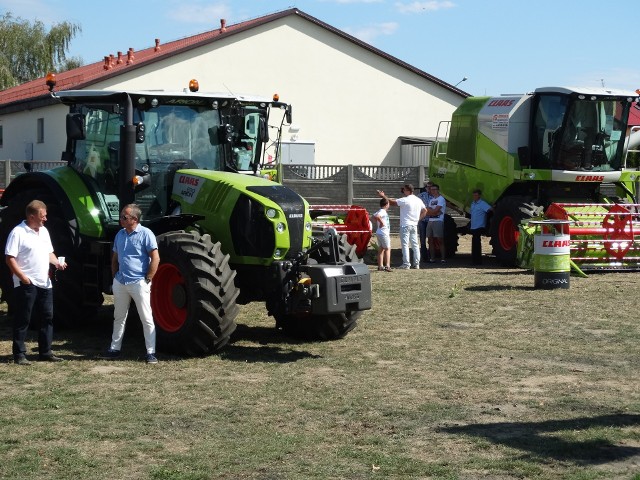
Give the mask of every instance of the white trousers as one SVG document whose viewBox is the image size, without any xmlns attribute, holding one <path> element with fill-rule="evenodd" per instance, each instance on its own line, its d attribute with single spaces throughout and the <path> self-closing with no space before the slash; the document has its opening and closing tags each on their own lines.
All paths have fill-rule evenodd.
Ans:
<svg viewBox="0 0 640 480">
<path fill-rule="evenodd" d="M 403 264 L 401 265 L 408 267 L 411 265 L 410 260 L 410 247 L 414 255 L 413 266 L 419 266 L 420 262 L 420 250 L 418 238 L 417 226 L 413 225 L 403 226 L 400 229 L 400 236 Z"/>
<path fill-rule="evenodd" d="M 114 322 L 111 349 L 119 351 L 121 348 L 131 299 L 134 300 L 138 313 L 142 323 L 147 353 L 151 353 L 155 354 L 156 336 L 155 324 L 154 324 L 150 302 L 150 296 L 151 284 L 147 284 L 144 279 L 134 283 L 124 285 L 114 279 L 113 283 L 114 309 Z"/>
</svg>

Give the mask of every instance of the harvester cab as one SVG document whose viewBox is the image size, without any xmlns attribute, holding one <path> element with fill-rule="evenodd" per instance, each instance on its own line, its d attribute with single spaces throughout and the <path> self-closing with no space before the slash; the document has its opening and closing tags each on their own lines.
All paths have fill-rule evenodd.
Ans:
<svg viewBox="0 0 640 480">
<path fill-rule="evenodd" d="M 639 267 L 640 245 L 634 246 L 638 195 L 638 171 L 626 166 L 626 139 L 629 110 L 637 99 L 637 94 L 631 92 L 591 88 L 546 87 L 536 89 L 532 94 L 497 97 L 469 97 L 455 110 L 451 122 L 441 122 L 441 131 L 446 132 L 448 139 L 438 137 L 430 163 L 430 177 L 439 184 L 444 195 L 451 204 L 466 213 L 470 212 L 471 190 L 478 188 L 483 191 L 483 198 L 495 206 L 489 231 L 495 255 L 506 264 L 515 262 L 519 227 L 537 207 L 543 207 L 546 217 L 571 219 L 576 239 L 572 247 L 572 260 L 586 269 Z M 614 204 L 621 204 L 626 213 L 619 211 L 609 212 Z M 610 247 L 622 241 L 628 246 L 628 250 Z"/>
</svg>

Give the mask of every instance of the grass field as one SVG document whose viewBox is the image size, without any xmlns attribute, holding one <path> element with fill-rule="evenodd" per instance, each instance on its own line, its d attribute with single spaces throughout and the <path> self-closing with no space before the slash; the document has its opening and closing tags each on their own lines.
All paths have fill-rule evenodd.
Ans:
<svg viewBox="0 0 640 480">
<path fill-rule="evenodd" d="M 498 267 L 490 258 L 482 268 L 469 268 L 468 243 L 461 241 L 461 256 L 447 264 L 417 271 L 372 272 L 375 308 L 363 315 L 357 328 L 342 340 L 323 343 L 298 343 L 276 332 L 262 305 L 243 306 L 234 340 L 220 354 L 204 358 L 185 359 L 160 355 L 160 364 L 151 367 L 142 361 L 144 344 L 139 324 L 131 324 L 124 341 L 124 359 L 110 363 L 95 357 L 109 345 L 111 310 L 103 308 L 102 317 L 80 331 L 56 331 L 55 352 L 67 360 L 60 364 L 35 363 L 27 368 L 11 363 L 10 327 L 4 312 L 0 319 L 0 479 L 91 479 L 95 478 L 176 479 L 306 479 L 431 478 L 454 479 L 640 479 L 640 409 L 638 301 L 640 277 L 639 273 L 601 274 L 571 279 L 570 290 L 535 291 L 531 273 Z"/>
</svg>

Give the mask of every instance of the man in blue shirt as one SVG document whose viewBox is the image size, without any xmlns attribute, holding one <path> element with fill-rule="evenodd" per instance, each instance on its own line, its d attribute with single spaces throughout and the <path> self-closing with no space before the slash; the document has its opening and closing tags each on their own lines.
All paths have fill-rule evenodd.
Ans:
<svg viewBox="0 0 640 480">
<path fill-rule="evenodd" d="M 152 364 L 158 363 L 155 354 L 156 335 L 150 302 L 151 281 L 158 268 L 160 260 L 156 238 L 153 232 L 139 223 L 141 218 L 141 210 L 135 203 L 124 206 L 119 220 L 123 229 L 118 232 L 114 240 L 111 268 L 113 277 L 114 315 L 114 326 L 111 345 L 104 357 L 110 359 L 119 358 L 130 303 L 133 298 L 142 323 L 146 347 L 146 362 Z"/>
<path fill-rule="evenodd" d="M 472 191 L 473 200 L 470 209 L 470 231 L 472 235 L 472 262 L 474 265 L 478 265 L 482 264 L 482 251 L 481 238 L 483 233 L 485 233 L 487 225 L 487 215 L 492 209 L 490 205 L 481 198 L 481 190 L 476 189 Z"/>
</svg>

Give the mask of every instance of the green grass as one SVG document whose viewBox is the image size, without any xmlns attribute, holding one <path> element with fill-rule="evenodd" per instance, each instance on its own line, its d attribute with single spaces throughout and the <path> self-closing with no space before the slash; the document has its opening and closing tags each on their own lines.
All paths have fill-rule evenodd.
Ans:
<svg viewBox="0 0 640 480">
<path fill-rule="evenodd" d="M 585 279 L 572 278 L 570 290 L 537 291 L 530 274 L 488 266 L 479 270 L 466 267 L 462 258 L 431 270 L 373 273 L 374 309 L 363 316 L 357 328 L 342 340 L 322 343 L 297 343 L 276 332 L 262 305 L 243 306 L 235 339 L 219 355 L 187 360 L 160 354 L 160 364 L 151 367 L 142 361 L 143 341 L 139 324 L 129 325 L 120 361 L 108 362 L 96 358 L 110 340 L 109 309 L 103 309 L 102 319 L 79 331 L 55 331 L 55 352 L 68 360 L 60 364 L 37 363 L 27 368 L 10 363 L 10 328 L 6 316 L 0 316 L 0 479 L 38 479 L 127 478 L 161 480 L 350 478 L 521 479 L 640 479 L 640 399 L 637 298 L 640 277 L 633 273 L 592 275 Z"/>
</svg>

